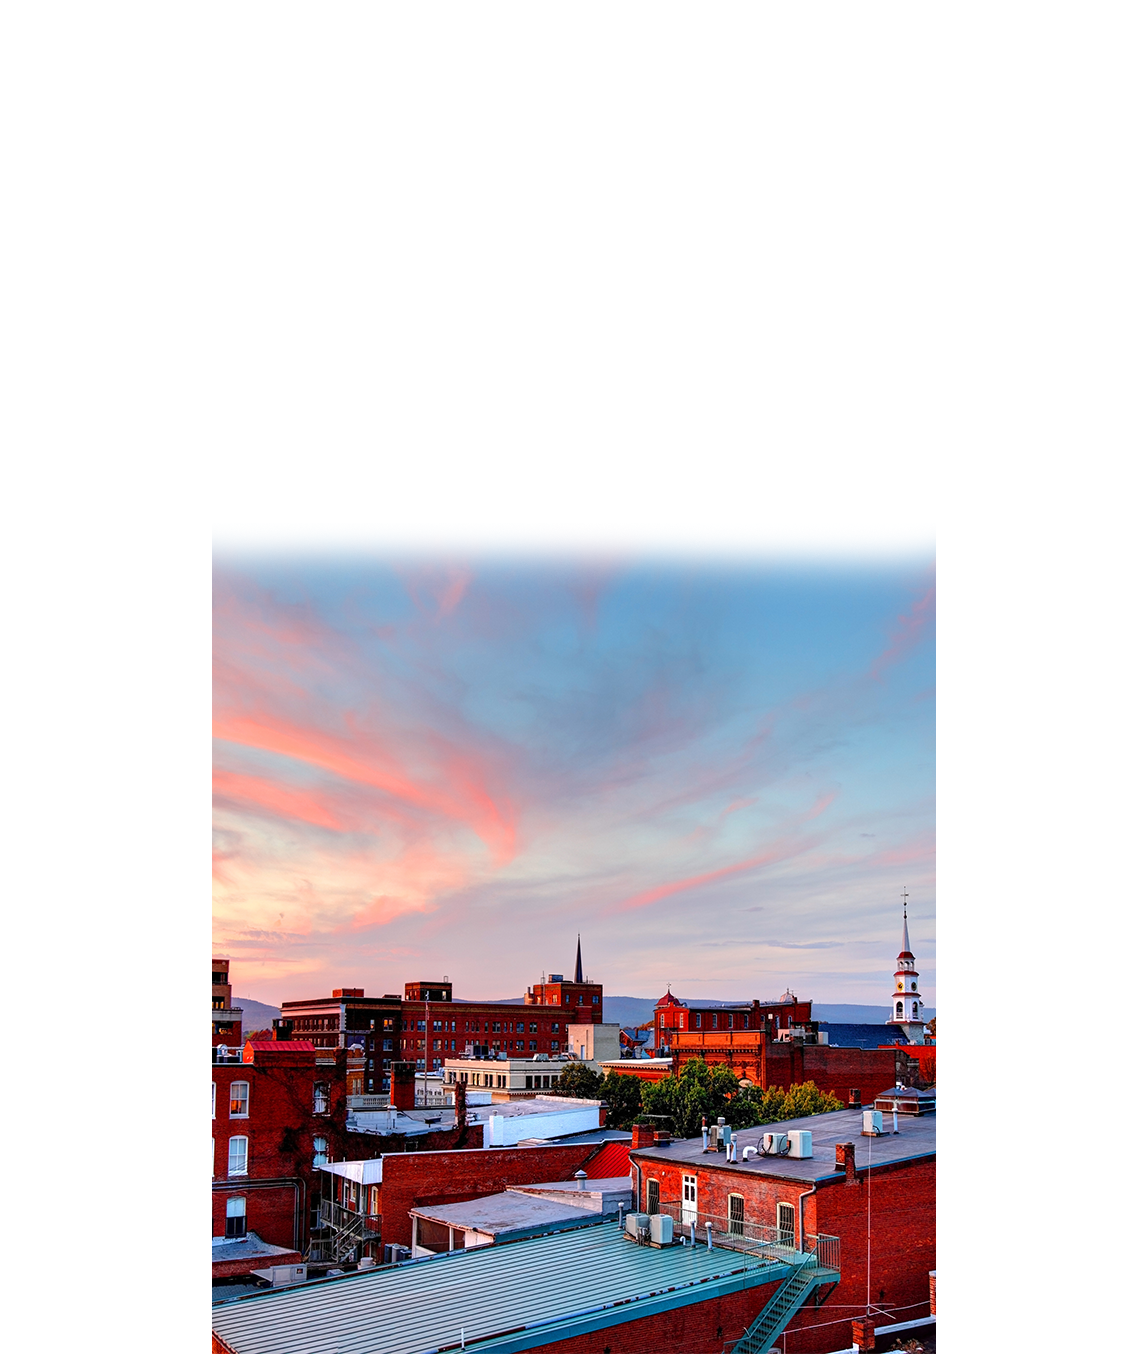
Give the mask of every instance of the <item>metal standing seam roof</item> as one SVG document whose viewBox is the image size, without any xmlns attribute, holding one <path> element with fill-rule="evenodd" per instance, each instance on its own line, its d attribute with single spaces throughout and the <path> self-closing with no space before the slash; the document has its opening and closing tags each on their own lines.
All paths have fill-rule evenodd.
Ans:
<svg viewBox="0 0 1146 1354">
<path fill-rule="evenodd" d="M 594 1330 L 780 1279 L 788 1271 L 784 1265 L 735 1251 L 676 1245 L 661 1249 L 637 1245 L 623 1237 L 614 1218 L 576 1230 L 453 1253 L 240 1299 L 212 1310 L 213 1329 L 239 1354 L 423 1354 L 460 1347 L 463 1327 L 466 1347 L 492 1354 L 511 1354 L 585 1331 Z"/>
</svg>

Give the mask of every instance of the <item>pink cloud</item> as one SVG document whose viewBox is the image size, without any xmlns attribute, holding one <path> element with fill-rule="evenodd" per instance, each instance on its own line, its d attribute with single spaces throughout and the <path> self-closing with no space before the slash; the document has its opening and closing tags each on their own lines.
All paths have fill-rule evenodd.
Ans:
<svg viewBox="0 0 1146 1354">
<path fill-rule="evenodd" d="M 888 645 L 874 660 L 869 675 L 873 678 L 880 678 L 886 670 L 904 657 L 922 637 L 935 618 L 936 589 L 933 581 L 924 594 L 914 602 L 908 614 L 897 618 L 897 624 Z"/>
<path fill-rule="evenodd" d="M 733 864 L 653 887 L 630 897 L 609 912 L 626 912 L 648 906 L 668 896 L 728 877 L 799 856 L 819 843 L 822 838 L 784 836 L 765 852 Z M 836 791 L 822 794 L 811 808 L 789 820 L 788 827 L 817 818 L 835 799 Z"/>
</svg>

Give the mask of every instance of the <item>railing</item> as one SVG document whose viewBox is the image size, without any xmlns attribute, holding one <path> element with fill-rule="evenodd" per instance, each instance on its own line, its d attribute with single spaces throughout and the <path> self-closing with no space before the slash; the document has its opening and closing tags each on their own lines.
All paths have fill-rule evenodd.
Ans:
<svg viewBox="0 0 1146 1354">
<path fill-rule="evenodd" d="M 692 1237 L 694 1230 L 697 1245 L 706 1245 L 708 1234 L 707 1224 L 711 1224 L 712 1243 L 721 1247 L 758 1255 L 777 1262 L 791 1264 L 802 1255 L 794 1232 L 749 1218 L 740 1219 L 682 1208 L 681 1201 L 662 1201 L 657 1211 L 672 1216 L 674 1236 Z M 804 1237 L 803 1253 L 816 1252 L 816 1266 L 838 1270 L 840 1258 L 840 1238 L 823 1234 L 809 1234 Z"/>
<path fill-rule="evenodd" d="M 376 1241 L 382 1236 L 382 1215 L 356 1211 L 330 1200 L 320 1200 L 319 1216 L 321 1224 L 335 1228 L 338 1233 L 359 1241 Z"/>
</svg>

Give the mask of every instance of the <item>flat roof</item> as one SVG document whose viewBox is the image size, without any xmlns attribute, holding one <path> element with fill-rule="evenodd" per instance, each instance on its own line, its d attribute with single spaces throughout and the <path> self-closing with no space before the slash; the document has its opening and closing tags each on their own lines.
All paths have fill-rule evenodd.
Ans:
<svg viewBox="0 0 1146 1354">
<path fill-rule="evenodd" d="M 623 1237 L 613 1217 L 596 1224 L 554 1234 L 450 1253 L 278 1290 L 266 1290 L 217 1307 L 212 1313 L 213 1328 L 239 1354 L 421 1354 L 460 1344 L 463 1327 L 467 1347 L 480 1341 L 483 1354 L 510 1354 L 774 1281 L 787 1273 L 786 1267 L 766 1258 L 720 1248 L 639 1246 Z"/>
<path fill-rule="evenodd" d="M 773 1156 L 755 1156 L 746 1161 L 726 1162 L 724 1148 L 704 1154 L 700 1137 L 678 1140 L 659 1146 L 632 1150 L 633 1160 L 651 1159 L 703 1165 L 710 1169 L 813 1182 L 844 1174 L 835 1161 L 836 1143 L 853 1142 L 858 1172 L 869 1166 L 884 1166 L 936 1153 L 936 1116 L 899 1115 L 899 1134 L 891 1134 L 891 1114 L 884 1112 L 885 1133 L 879 1137 L 862 1137 L 862 1110 L 846 1109 L 772 1124 L 736 1130 L 738 1154 L 742 1155 L 744 1146 L 756 1146 L 765 1133 L 809 1130 L 812 1134 L 813 1157 L 801 1159 Z"/>
<path fill-rule="evenodd" d="M 233 1239 L 212 1237 L 212 1263 L 299 1254 L 298 1250 L 270 1244 L 264 1241 L 254 1232 L 248 1232 L 245 1237 Z"/>
<path fill-rule="evenodd" d="M 588 1225 L 597 1219 L 584 1208 L 551 1200 L 544 1197 L 507 1191 L 460 1203 L 422 1206 L 410 1209 L 410 1215 L 458 1229 L 475 1231 L 494 1238 L 531 1235 L 566 1227 Z"/>
</svg>

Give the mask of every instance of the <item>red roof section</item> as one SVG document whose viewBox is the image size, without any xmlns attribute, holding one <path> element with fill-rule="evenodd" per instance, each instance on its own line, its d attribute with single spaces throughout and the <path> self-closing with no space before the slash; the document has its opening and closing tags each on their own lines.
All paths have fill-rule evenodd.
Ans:
<svg viewBox="0 0 1146 1354">
<path fill-rule="evenodd" d="M 265 1040 L 246 1041 L 245 1049 L 260 1053 L 271 1052 L 315 1053 L 315 1048 L 312 1042 L 307 1040 L 289 1040 L 285 1041 Z"/>
<path fill-rule="evenodd" d="M 666 993 L 656 1004 L 657 1009 L 664 1007 L 686 1007 L 684 1003 L 672 995 L 670 991 L 666 991 Z"/>
<path fill-rule="evenodd" d="M 623 1176 L 630 1173 L 629 1155 L 632 1145 L 630 1140 L 607 1141 L 598 1153 L 584 1168 L 589 1179 L 605 1179 Z"/>
</svg>

